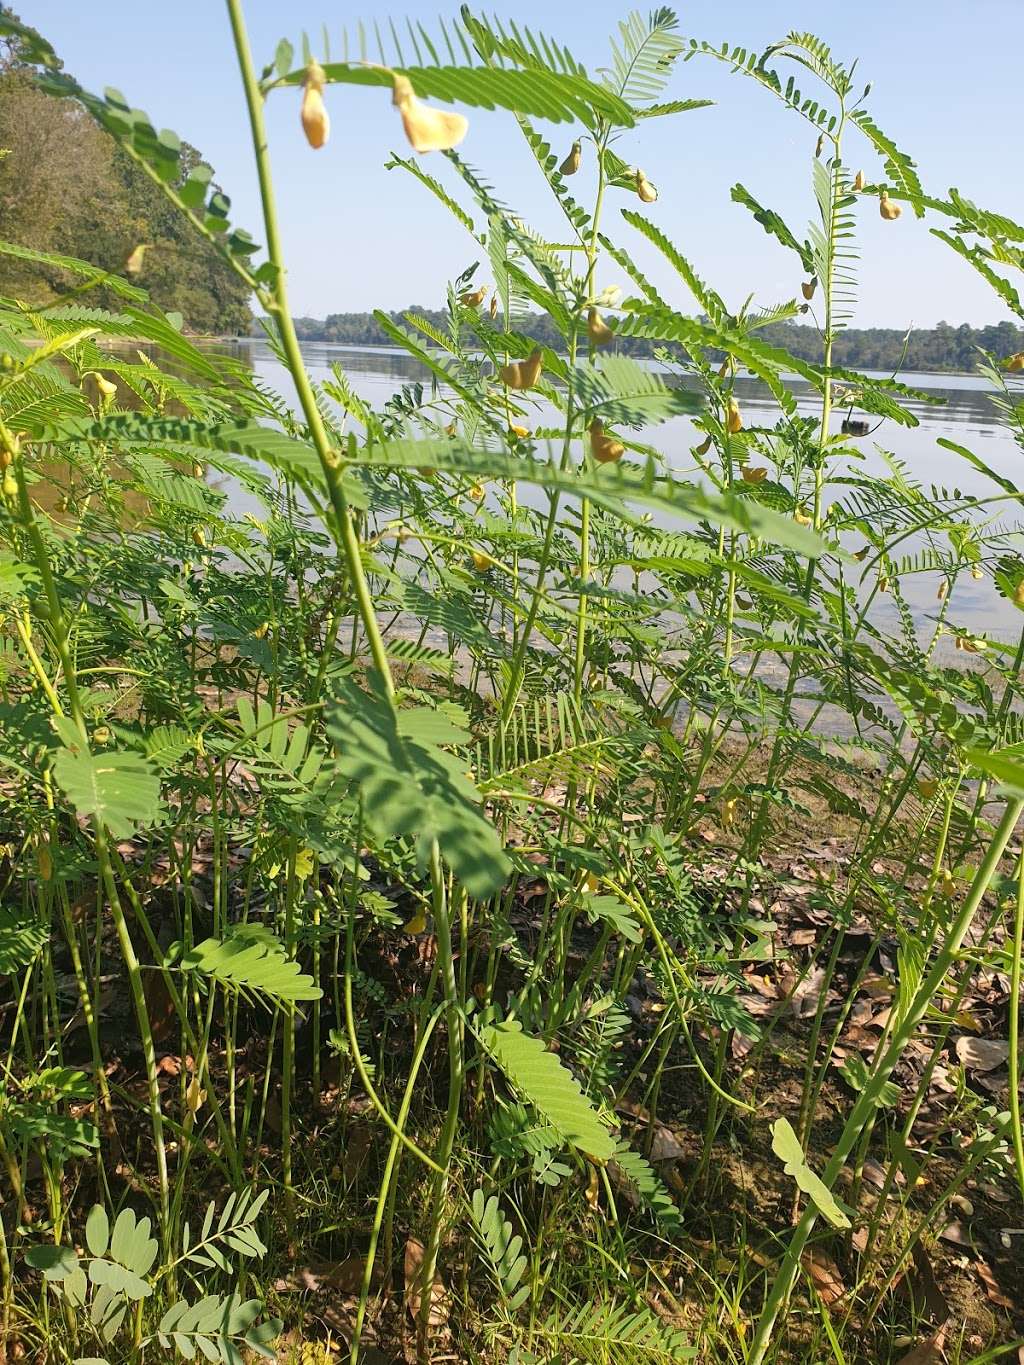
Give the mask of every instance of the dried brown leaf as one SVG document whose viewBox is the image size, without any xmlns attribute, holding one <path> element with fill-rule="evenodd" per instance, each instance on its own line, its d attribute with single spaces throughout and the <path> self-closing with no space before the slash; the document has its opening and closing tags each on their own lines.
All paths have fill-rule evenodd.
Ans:
<svg viewBox="0 0 1024 1365">
<path fill-rule="evenodd" d="M 801 1256 L 801 1264 L 825 1306 L 830 1306 L 843 1298 L 847 1291 L 840 1269 L 834 1260 L 825 1252 L 818 1248 L 811 1247 L 805 1250 Z"/>
</svg>

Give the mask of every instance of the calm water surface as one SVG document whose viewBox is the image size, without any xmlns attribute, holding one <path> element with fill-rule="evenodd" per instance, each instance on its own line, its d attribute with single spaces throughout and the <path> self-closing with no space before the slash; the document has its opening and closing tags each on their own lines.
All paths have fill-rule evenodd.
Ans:
<svg viewBox="0 0 1024 1365">
<path fill-rule="evenodd" d="M 850 472 L 885 472 L 881 449 L 898 457 L 909 477 L 924 484 L 974 497 L 991 496 L 999 491 L 991 481 L 953 453 L 936 444 L 940 436 L 967 447 L 995 471 L 1024 487 L 1024 454 L 998 422 L 985 382 L 972 376 L 905 373 L 900 380 L 942 400 L 941 404 L 907 402 L 921 425 L 910 429 L 885 421 L 867 437 L 851 442 Z M 306 343 L 302 349 L 313 378 L 329 379 L 331 365 L 341 365 L 359 396 L 378 408 L 404 385 L 419 380 L 429 384 L 429 372 L 405 353 L 387 348 L 361 348 L 323 343 Z M 947 619 L 963 629 L 986 633 L 991 639 L 1016 640 L 1024 615 L 998 595 L 988 576 L 979 582 L 964 574 L 955 588 Z M 695 473 L 690 448 L 700 440 L 689 417 L 679 416 L 652 429 L 647 437 L 682 477 Z M 253 340 L 239 343 L 257 375 L 294 402 L 289 376 L 263 341 Z M 738 379 L 737 392 L 750 425 L 775 423 L 779 408 L 758 381 Z M 936 578 L 920 573 L 904 579 L 903 589 L 924 630 L 936 609 Z M 801 415 L 819 412 L 819 400 L 808 384 L 795 378 L 791 386 Z M 881 628 L 896 624 L 896 611 L 889 598 L 879 598 L 872 616 Z M 1013 512 L 1007 508 L 1000 525 L 1009 528 L 1014 524 Z M 837 413 L 832 428 L 838 432 L 843 414 Z"/>
</svg>

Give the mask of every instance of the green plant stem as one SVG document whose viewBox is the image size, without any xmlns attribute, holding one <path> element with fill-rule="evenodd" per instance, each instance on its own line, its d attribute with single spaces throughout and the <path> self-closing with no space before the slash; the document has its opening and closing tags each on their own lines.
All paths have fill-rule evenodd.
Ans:
<svg viewBox="0 0 1024 1365">
<path fill-rule="evenodd" d="M 832 1189 L 847 1157 L 853 1149 L 865 1125 L 872 1119 L 878 1099 L 884 1086 L 940 988 L 957 956 L 1024 808 L 1024 800 L 1015 799 L 1008 804 L 962 907 L 900 1024 L 855 1103 L 822 1177 L 827 1189 Z M 799 1269 L 801 1255 L 818 1216 L 815 1206 L 809 1203 L 790 1240 L 785 1256 L 769 1292 L 750 1347 L 747 1365 L 761 1365 L 770 1347 L 776 1319 L 788 1300 Z"/>
<path fill-rule="evenodd" d="M 1020 1048 L 1020 1016 L 1023 1007 L 1021 996 L 1022 970 L 1022 949 L 1024 945 L 1024 855 L 1019 862 L 1011 954 L 1011 981 L 1009 999 L 1009 1100 L 1011 1137 L 1018 1184 L 1022 1200 L 1024 1200 L 1024 1135 L 1022 1131 L 1021 1105 Z"/>
</svg>

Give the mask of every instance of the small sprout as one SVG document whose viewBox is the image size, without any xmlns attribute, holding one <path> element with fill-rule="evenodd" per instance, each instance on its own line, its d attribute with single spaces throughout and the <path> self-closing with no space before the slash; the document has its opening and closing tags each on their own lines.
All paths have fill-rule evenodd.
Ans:
<svg viewBox="0 0 1024 1365">
<path fill-rule="evenodd" d="M 568 176 L 576 174 L 580 169 L 582 154 L 581 142 L 577 139 L 572 145 L 570 151 L 559 167 L 559 171 L 562 176 Z"/>
<path fill-rule="evenodd" d="M 744 482 L 753 485 L 757 485 L 765 481 L 768 475 L 768 469 L 765 467 L 760 467 L 742 466 L 741 475 Z"/>
<path fill-rule="evenodd" d="M 603 423 L 600 418 L 594 417 L 589 426 L 591 454 L 600 463 L 611 463 L 621 459 L 625 449 L 623 443 L 606 434 Z"/>
<path fill-rule="evenodd" d="M 734 397 L 730 397 L 728 401 L 726 420 L 727 429 L 730 435 L 738 433 L 743 427 L 743 421 L 741 412 L 738 404 Z"/>
<path fill-rule="evenodd" d="M 817 276 L 813 276 L 809 281 L 802 282 L 801 287 L 801 291 L 805 299 L 809 301 L 813 298 L 817 288 L 818 282 Z"/>
<path fill-rule="evenodd" d="M 487 286 L 482 286 L 474 291 L 468 291 L 459 295 L 459 300 L 462 305 L 468 308 L 477 308 L 482 304 L 488 292 Z"/>
<path fill-rule="evenodd" d="M 658 191 L 647 179 L 644 172 L 638 168 L 635 173 L 635 179 L 636 193 L 643 203 L 654 203 L 658 197 Z"/>
<path fill-rule="evenodd" d="M 321 149 L 329 139 L 330 122 L 323 96 L 325 77 L 323 69 L 317 61 L 311 60 L 307 66 L 301 108 L 301 123 L 309 145 L 314 149 Z"/>
<path fill-rule="evenodd" d="M 858 170 L 854 179 L 852 188 L 856 192 L 860 192 L 864 190 L 866 182 L 863 170 Z"/>
<path fill-rule="evenodd" d="M 123 269 L 129 275 L 138 276 L 143 271 L 145 253 L 148 249 L 148 244 L 140 243 L 131 250 L 124 262 Z"/>
<path fill-rule="evenodd" d="M 588 312 L 587 323 L 588 337 L 595 348 L 611 344 L 616 334 L 604 321 L 597 307 L 591 307 Z"/>
<path fill-rule="evenodd" d="M 393 82 L 393 105 L 399 109 L 407 138 L 414 150 L 420 153 L 450 150 L 462 142 L 468 130 L 468 121 L 462 114 L 442 111 L 421 103 L 415 94 L 411 83 L 406 76 L 396 75 Z"/>
<path fill-rule="evenodd" d="M 901 206 L 890 200 L 888 194 L 883 191 L 880 197 L 879 208 L 880 214 L 883 219 L 887 221 L 894 221 L 900 217 L 902 212 Z"/>
<path fill-rule="evenodd" d="M 543 367 L 543 349 L 536 346 L 526 360 L 513 362 L 501 367 L 498 372 L 502 382 L 510 388 L 524 390 L 534 387 L 539 380 Z"/>
</svg>

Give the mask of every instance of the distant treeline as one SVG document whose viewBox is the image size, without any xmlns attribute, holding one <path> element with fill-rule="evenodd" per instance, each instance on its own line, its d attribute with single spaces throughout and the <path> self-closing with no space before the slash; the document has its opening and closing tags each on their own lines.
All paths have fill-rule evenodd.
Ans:
<svg viewBox="0 0 1024 1365">
<path fill-rule="evenodd" d="M 848 329 L 839 335 L 833 352 L 836 365 L 867 370 L 952 371 L 971 371 L 977 366 L 979 348 L 1001 357 L 1024 349 L 1024 331 L 1007 322 L 977 328 L 940 322 L 934 329 L 914 330 L 907 339 L 906 332 L 895 328 Z M 299 339 L 370 346 L 395 344 L 371 313 L 334 313 L 323 319 L 296 318 Z M 783 322 L 765 327 L 758 336 L 803 360 L 812 362 L 821 360 L 821 334 L 812 325 Z M 516 329 L 555 349 L 562 343 L 550 319 L 540 314 L 519 321 Z M 622 338 L 617 344 L 620 351 L 637 356 L 651 356 L 657 344 L 640 338 Z M 414 306 L 406 311 L 421 315 L 438 328 L 447 328 L 446 312 Z M 392 312 L 390 317 L 401 324 L 403 312 Z"/>
</svg>

